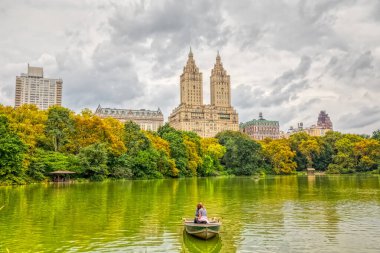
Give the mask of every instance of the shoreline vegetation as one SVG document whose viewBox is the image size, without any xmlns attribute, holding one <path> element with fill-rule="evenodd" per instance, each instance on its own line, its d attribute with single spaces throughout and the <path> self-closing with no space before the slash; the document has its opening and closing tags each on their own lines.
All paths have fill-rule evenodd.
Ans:
<svg viewBox="0 0 380 253">
<path fill-rule="evenodd" d="M 74 179 L 101 181 L 107 179 L 143 179 L 221 176 L 233 175 L 238 176 L 265 175 L 282 175 L 302 173 L 308 168 L 315 168 L 319 173 L 328 174 L 369 173 L 380 173 L 380 129 L 373 132 L 372 136 L 342 133 L 331 131 L 322 137 L 313 137 L 303 133 L 295 133 L 288 139 L 254 141 L 243 133 L 229 131 L 221 132 L 214 138 L 201 138 L 195 132 L 178 131 L 166 124 L 156 132 L 143 131 L 133 122 L 122 123 L 114 118 L 101 119 L 86 108 L 79 115 L 63 107 L 55 106 L 46 111 L 39 110 L 35 105 L 24 105 L 18 108 L 0 105 L 0 185 L 25 184 L 52 180 L 49 173 L 58 170 L 66 170 L 75 172 Z"/>
</svg>

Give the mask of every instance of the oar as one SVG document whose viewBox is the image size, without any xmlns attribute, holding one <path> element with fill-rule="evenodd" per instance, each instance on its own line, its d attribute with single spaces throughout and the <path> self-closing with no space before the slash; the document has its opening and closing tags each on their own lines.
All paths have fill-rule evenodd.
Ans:
<svg viewBox="0 0 380 253">
<path fill-rule="evenodd" d="M 4 204 L 1 208 L 0 206 L 0 210 L 6 206 Z"/>
</svg>

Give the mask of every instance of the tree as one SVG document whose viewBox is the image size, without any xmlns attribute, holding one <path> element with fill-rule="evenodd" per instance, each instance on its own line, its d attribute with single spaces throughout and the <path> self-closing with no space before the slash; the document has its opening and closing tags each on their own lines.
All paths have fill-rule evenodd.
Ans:
<svg viewBox="0 0 380 253">
<path fill-rule="evenodd" d="M 335 142 L 335 146 L 336 152 L 333 156 L 333 161 L 328 167 L 328 173 L 352 173 L 356 171 L 357 165 L 357 160 L 354 153 L 354 149 L 355 143 L 356 143 L 364 139 L 357 135 L 349 134 L 345 134 L 339 139 Z"/>
<path fill-rule="evenodd" d="M 380 165 L 380 141 L 379 141 L 375 139 L 364 139 L 360 141 L 359 141 L 354 144 L 353 150 L 356 160 L 357 167 L 356 168 L 357 171 L 369 171 L 378 169 Z"/>
<path fill-rule="evenodd" d="M 125 123 L 124 130 L 124 142 L 127 149 L 127 153 L 131 155 L 136 154 L 140 151 L 148 149 L 150 146 L 150 142 L 149 140 L 140 129 L 139 125 L 131 121 L 129 121 Z"/>
<path fill-rule="evenodd" d="M 239 132 L 227 131 L 219 133 L 216 137 L 221 145 L 225 146 L 226 152 L 222 159 L 222 163 L 232 174 L 239 175 L 251 175 L 259 172 L 263 164 L 263 158 L 261 154 L 261 146 L 256 142 L 252 140 L 247 136 Z"/>
<path fill-rule="evenodd" d="M 300 144 L 299 145 L 298 150 L 306 157 L 307 161 L 307 167 L 310 168 L 313 166 L 313 157 L 316 155 L 320 154 L 320 147 L 316 139 L 317 138 L 310 138 L 306 140 L 302 140 Z"/>
<path fill-rule="evenodd" d="M 159 154 L 156 150 L 152 149 L 147 149 L 149 150 L 140 150 L 136 155 L 127 157 L 127 166 L 131 169 L 134 178 L 162 178 L 163 176 L 158 170 L 157 166 L 157 162 L 159 159 Z"/>
<path fill-rule="evenodd" d="M 73 132 L 74 122 L 72 118 L 72 112 L 68 109 L 58 106 L 51 106 L 48 111 L 48 116 L 45 130 L 46 134 L 49 138 L 54 147 L 54 151 L 60 151 L 62 146 L 67 143 L 69 135 Z"/>
<path fill-rule="evenodd" d="M 46 174 L 53 171 L 58 170 L 70 170 L 70 166 L 68 156 L 58 152 L 48 151 L 41 149 L 37 149 L 33 156 L 29 167 L 27 171 L 27 175 L 33 179 L 38 181 L 46 179 Z"/>
<path fill-rule="evenodd" d="M 126 148 L 124 144 L 124 140 L 123 136 L 124 132 L 124 125 L 119 121 L 115 119 L 111 118 L 102 119 L 98 116 L 92 115 L 92 112 L 88 110 L 84 110 L 80 115 L 74 115 L 74 130 L 70 136 L 69 142 L 66 146 L 67 150 L 73 153 L 78 153 L 80 149 L 96 143 L 101 142 L 107 144 L 107 149 L 116 156 L 120 156 L 122 154 L 126 152 Z"/>
<path fill-rule="evenodd" d="M 169 143 L 170 151 L 170 157 L 175 160 L 176 167 L 179 171 L 178 176 L 191 176 L 192 172 L 188 168 L 189 156 L 188 158 L 189 153 L 184 142 L 184 138 L 182 133 L 169 126 L 170 125 L 166 124 L 158 129 L 158 135 Z"/>
<path fill-rule="evenodd" d="M 44 133 L 47 117 L 47 112 L 40 110 L 34 105 L 25 104 L 9 112 L 8 116 L 9 122 L 9 126 L 12 131 L 16 133 L 27 146 L 29 152 L 34 152 L 35 149 L 46 139 L 45 132 Z"/>
<path fill-rule="evenodd" d="M 226 148 L 220 144 L 219 144 L 217 139 L 215 138 L 202 138 L 200 141 L 202 153 L 203 155 L 202 160 L 202 164 L 198 171 L 201 176 L 207 176 L 218 175 L 223 171 L 223 167 L 220 162 L 226 151 Z"/>
<path fill-rule="evenodd" d="M 306 156 L 301 152 L 299 147 L 302 141 L 305 141 L 309 139 L 310 137 L 307 133 L 303 132 L 299 132 L 290 136 L 289 140 L 290 144 L 291 150 L 296 152 L 296 157 L 295 155 L 294 160 L 297 164 L 297 170 L 302 170 L 306 169 L 308 161 Z"/>
<path fill-rule="evenodd" d="M 22 163 L 24 158 L 24 154 L 26 151 L 26 147 L 19 137 L 9 129 L 8 119 L 4 115 L 0 115 L 0 180 L 6 183 L 23 183 L 24 177 L 24 172 L 22 167 Z"/>
<path fill-rule="evenodd" d="M 158 151 L 159 153 L 159 158 L 157 162 L 157 168 L 159 172 L 163 175 L 173 177 L 177 177 L 179 173 L 179 171 L 176 167 L 175 161 L 174 159 L 170 157 L 170 146 L 168 142 L 160 137 L 157 133 L 149 132 L 144 132 L 147 137 L 150 141 L 154 149 Z"/>
<path fill-rule="evenodd" d="M 202 157 L 200 145 L 200 138 L 196 133 L 192 132 L 183 132 L 183 142 L 186 148 L 187 155 L 188 159 L 188 167 L 191 172 L 192 175 L 197 175 L 197 169 L 201 167 L 202 163 L 202 161 L 201 157 Z"/>
<path fill-rule="evenodd" d="M 280 139 L 278 140 L 269 140 L 262 143 L 263 152 L 265 157 L 270 162 L 274 172 L 277 174 L 290 174 L 294 172 L 297 166 L 296 162 L 292 159 L 296 156 L 296 152 L 291 150 L 289 140 L 285 139 Z"/>
<path fill-rule="evenodd" d="M 378 140 L 379 142 L 380 140 L 380 129 L 379 129 L 375 131 L 374 131 L 371 138 L 374 139 Z"/>
<path fill-rule="evenodd" d="M 106 146 L 104 143 L 96 143 L 91 145 L 80 150 L 78 155 L 81 167 L 83 171 L 82 172 L 85 177 L 94 180 L 103 180 L 109 173 L 107 166 L 107 158 L 108 156 Z"/>
</svg>

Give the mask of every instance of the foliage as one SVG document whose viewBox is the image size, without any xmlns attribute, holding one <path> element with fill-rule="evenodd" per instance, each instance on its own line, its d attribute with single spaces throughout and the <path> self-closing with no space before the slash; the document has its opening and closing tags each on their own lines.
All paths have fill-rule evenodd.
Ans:
<svg viewBox="0 0 380 253">
<path fill-rule="evenodd" d="M 5 115 L 0 115 L 0 180 L 4 183 L 23 183 L 24 176 L 24 172 L 22 167 L 22 163 L 26 149 L 25 145 L 17 135 L 11 131 L 9 127 L 8 120 Z"/>
<path fill-rule="evenodd" d="M 294 173 L 297 165 L 293 159 L 297 153 L 291 150 L 289 143 L 289 140 L 285 139 L 273 140 L 265 140 L 262 144 L 263 149 L 263 153 L 266 159 L 271 163 L 273 170 L 274 174 L 289 174 Z"/>
<path fill-rule="evenodd" d="M 136 155 L 140 150 L 145 150 L 149 148 L 150 146 L 150 142 L 149 140 L 140 129 L 139 125 L 131 121 L 129 121 L 125 123 L 124 130 L 124 142 L 127 149 L 128 154 L 132 155 Z"/>
<path fill-rule="evenodd" d="M 374 139 L 378 140 L 379 142 L 380 140 L 380 129 L 379 129 L 375 131 L 374 131 L 371 138 Z"/>
<path fill-rule="evenodd" d="M 307 166 L 308 161 L 306 156 L 301 152 L 300 148 L 300 144 L 303 142 L 307 141 L 310 137 L 307 133 L 303 132 L 299 132 L 292 135 L 291 135 L 289 139 L 290 143 L 291 150 L 296 152 L 296 157 L 295 155 L 294 160 L 297 164 L 297 170 L 305 170 Z"/>
<path fill-rule="evenodd" d="M 309 138 L 306 140 L 302 140 L 299 145 L 298 148 L 299 151 L 306 157 L 307 161 L 307 167 L 312 168 L 313 164 L 313 159 L 315 156 L 320 154 L 320 146 L 316 138 Z"/>
<path fill-rule="evenodd" d="M 192 175 L 191 171 L 188 168 L 189 159 L 188 155 L 188 151 L 184 143 L 183 134 L 179 131 L 178 131 L 171 127 L 167 124 L 163 125 L 165 126 L 160 127 L 158 131 L 158 135 L 169 143 L 170 152 L 170 156 L 175 160 L 176 167 L 179 171 L 178 176 L 188 176 Z"/>
<path fill-rule="evenodd" d="M 107 151 L 105 143 L 95 143 L 80 150 L 78 155 L 80 164 L 82 169 L 82 173 L 84 177 L 89 178 L 92 180 L 103 180 L 109 173 L 107 165 Z"/>
<path fill-rule="evenodd" d="M 217 137 L 221 145 L 225 146 L 226 152 L 222 159 L 222 163 L 230 173 L 237 175 L 250 175 L 258 173 L 262 167 L 263 158 L 261 154 L 261 146 L 256 142 L 252 140 L 247 136 L 239 132 L 225 131 L 218 134 Z"/>
<path fill-rule="evenodd" d="M 204 176 L 209 176 L 218 175 L 222 173 L 223 171 L 223 167 L 220 162 L 220 161 L 226 152 L 226 148 L 220 144 L 219 144 L 217 139 L 215 138 L 204 138 L 200 140 L 201 147 L 203 155 L 202 160 L 202 164 L 198 171 L 199 175 Z"/>
<path fill-rule="evenodd" d="M 27 174 L 33 179 L 38 181 L 40 180 L 44 180 L 49 172 L 60 170 L 70 170 L 69 161 L 68 156 L 62 153 L 51 151 L 46 151 L 42 149 L 37 149 L 31 161 Z"/>
<path fill-rule="evenodd" d="M 67 143 L 69 135 L 73 132 L 73 128 L 74 122 L 72 118 L 72 114 L 70 110 L 59 106 L 51 106 L 48 111 L 48 116 L 46 124 L 45 132 L 47 136 L 50 140 L 54 148 L 54 151 L 61 151 L 62 146 Z"/>
<path fill-rule="evenodd" d="M 122 155 L 126 150 L 123 139 L 124 126 L 121 122 L 115 119 L 110 118 L 102 119 L 97 116 L 92 115 L 90 111 L 85 110 L 79 115 L 74 115 L 74 128 L 73 132 L 70 136 L 68 144 L 66 145 L 66 149 L 73 153 L 78 153 L 80 149 L 99 142 L 105 143 L 110 152 L 116 155 Z"/>
<path fill-rule="evenodd" d="M 150 141 L 154 149 L 158 151 L 159 153 L 159 158 L 157 161 L 157 167 L 158 171 L 164 175 L 173 177 L 177 177 L 179 173 L 179 171 L 176 167 L 175 161 L 174 159 L 170 157 L 170 146 L 168 142 L 160 137 L 157 133 L 149 132 L 145 132 L 145 134 Z"/>
<path fill-rule="evenodd" d="M 166 124 L 156 132 L 142 131 L 137 123 L 129 122 L 124 123 L 112 118 L 100 118 L 87 109 L 77 114 L 63 107 L 55 106 L 46 111 L 39 110 L 35 105 L 25 105 L 15 108 L 0 105 L 0 180 L 2 184 L 20 183 L 45 180 L 52 170 L 69 170 L 77 172 L 77 176 L 97 180 L 108 178 L 153 178 L 199 176 L 213 176 L 226 174 L 243 175 L 250 175 L 258 173 L 283 174 L 291 174 L 298 170 L 303 170 L 309 166 L 330 173 L 380 172 L 380 130 L 376 130 L 371 137 L 364 135 L 346 134 L 330 131 L 323 137 L 312 137 L 303 132 L 294 134 L 288 139 L 273 140 L 269 139 L 257 142 L 240 132 L 227 131 L 220 133 L 214 138 L 202 138 L 193 132 L 179 131 Z"/>
</svg>

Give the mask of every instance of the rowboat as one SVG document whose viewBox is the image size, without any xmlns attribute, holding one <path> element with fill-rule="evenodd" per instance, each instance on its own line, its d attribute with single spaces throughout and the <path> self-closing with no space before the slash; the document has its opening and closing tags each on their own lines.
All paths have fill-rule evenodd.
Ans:
<svg viewBox="0 0 380 253">
<path fill-rule="evenodd" d="M 187 233 L 185 229 L 183 229 L 182 243 L 183 241 L 182 247 L 183 253 L 217 253 L 221 252 L 222 245 L 222 241 L 220 236 L 216 236 L 207 240 L 200 239 Z"/>
<path fill-rule="evenodd" d="M 208 224 L 204 224 L 194 223 L 194 220 L 184 218 L 184 223 L 185 229 L 187 233 L 196 237 L 207 240 L 208 239 L 213 237 L 218 234 L 219 234 L 221 223 L 219 219 L 215 218 L 211 219 Z"/>
</svg>

